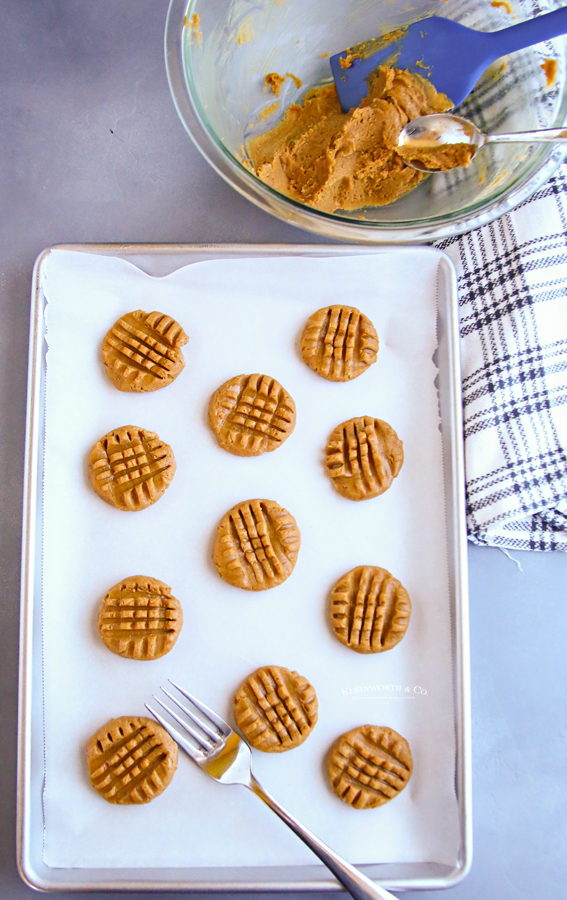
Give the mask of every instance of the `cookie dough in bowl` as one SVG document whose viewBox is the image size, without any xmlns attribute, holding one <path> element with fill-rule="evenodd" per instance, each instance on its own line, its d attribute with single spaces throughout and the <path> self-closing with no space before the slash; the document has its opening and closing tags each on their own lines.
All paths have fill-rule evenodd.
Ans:
<svg viewBox="0 0 567 900">
<path fill-rule="evenodd" d="M 278 127 L 293 104 L 302 107 L 309 92 L 333 86 L 328 57 L 342 50 L 407 25 L 430 14 L 442 14 L 481 31 L 498 31 L 507 25 L 505 9 L 489 3 L 480 6 L 458 1 L 440 6 L 428 0 L 417 0 L 409 7 L 397 0 L 392 3 L 364 3 L 363 11 L 349 0 L 287 0 L 283 3 L 260 4 L 250 0 L 228 5 L 224 0 L 171 0 L 166 29 L 166 55 L 169 83 L 177 110 L 193 141 L 218 173 L 246 198 L 282 220 L 328 237 L 362 243 L 412 242 L 452 236 L 486 223 L 524 201 L 547 180 L 563 158 L 563 149 L 515 145 L 486 148 L 467 168 L 419 179 L 417 186 L 384 205 L 329 209 L 342 189 L 339 178 L 320 179 L 320 170 L 329 164 L 335 173 L 347 166 L 348 148 L 334 147 L 329 158 L 325 151 L 308 157 L 312 162 L 291 173 L 294 197 L 259 179 L 249 148 L 257 139 Z M 565 42 L 557 39 L 550 48 L 528 47 L 493 65 L 458 112 L 471 119 L 486 132 L 523 131 L 563 126 L 567 115 Z M 533 16 L 532 0 L 518 0 L 514 5 L 515 24 Z M 557 74 L 550 85 L 542 67 L 545 57 L 557 60 Z M 266 83 L 266 75 L 280 76 L 278 97 Z M 543 13 L 559 7 L 561 0 L 549 0 Z M 192 28 L 193 16 L 199 16 L 199 29 Z M 400 182 L 414 177 L 401 171 Z M 364 202 L 351 195 L 352 203 Z"/>
<path fill-rule="evenodd" d="M 453 104 L 445 95 L 439 94 L 425 78 L 402 70 L 381 66 L 371 81 L 369 93 L 359 106 L 343 114 L 334 84 L 316 89 L 306 95 L 303 104 L 292 104 L 281 122 L 272 130 L 251 140 L 248 147 L 255 172 L 262 181 L 290 197 L 322 211 L 351 210 L 390 204 L 415 188 L 427 175 L 407 165 L 397 150 L 399 135 L 406 124 L 414 118 L 451 109 Z"/>
</svg>

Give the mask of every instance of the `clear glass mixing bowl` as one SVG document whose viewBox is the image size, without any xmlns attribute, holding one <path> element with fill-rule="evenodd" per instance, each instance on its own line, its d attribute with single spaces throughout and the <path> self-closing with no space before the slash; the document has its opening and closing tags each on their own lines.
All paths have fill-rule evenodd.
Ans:
<svg viewBox="0 0 567 900">
<path fill-rule="evenodd" d="M 478 30 L 495 31 L 562 5 L 554 0 L 497 0 L 449 0 L 441 5 L 439 0 L 208 0 L 170 0 L 165 37 L 166 64 L 170 88 L 181 120 L 202 154 L 222 177 L 257 206 L 292 224 L 332 238 L 367 243 L 428 241 L 458 234 L 487 223 L 525 201 L 549 178 L 566 154 L 564 145 L 502 145 L 485 148 L 468 168 L 428 177 L 412 192 L 391 205 L 348 212 L 323 213 L 288 198 L 264 184 L 246 168 L 246 140 L 273 126 L 292 102 L 301 102 L 306 91 L 331 80 L 328 57 L 344 48 L 429 15 L 441 14 Z M 491 67 L 459 110 L 485 132 L 503 132 L 558 127 L 565 124 L 567 113 L 565 37 L 511 54 Z M 264 78 L 268 72 L 293 73 L 301 82 L 300 88 L 288 77 L 278 98 L 266 92 Z M 545 59 L 557 60 L 557 74 L 551 85 L 542 66 Z"/>
</svg>

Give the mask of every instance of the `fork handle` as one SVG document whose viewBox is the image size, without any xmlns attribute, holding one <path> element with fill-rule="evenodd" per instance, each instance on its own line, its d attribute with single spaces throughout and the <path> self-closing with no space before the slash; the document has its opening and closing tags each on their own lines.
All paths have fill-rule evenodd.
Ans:
<svg viewBox="0 0 567 900">
<path fill-rule="evenodd" d="M 269 794 L 264 789 L 251 773 L 250 782 L 245 785 L 285 822 L 292 831 L 310 848 L 329 869 L 344 888 L 357 900 L 397 900 L 394 895 L 382 888 L 337 854 L 309 830 L 300 824 L 298 820 L 282 806 Z"/>
</svg>

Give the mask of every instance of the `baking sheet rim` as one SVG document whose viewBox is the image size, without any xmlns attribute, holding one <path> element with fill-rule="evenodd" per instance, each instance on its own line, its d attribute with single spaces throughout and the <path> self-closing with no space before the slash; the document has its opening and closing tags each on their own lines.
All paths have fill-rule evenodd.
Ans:
<svg viewBox="0 0 567 900">
<path fill-rule="evenodd" d="M 37 871 L 31 860 L 35 836 L 30 806 L 33 800 L 31 782 L 33 675 L 34 578 L 38 552 L 34 533 L 37 526 L 39 466 L 43 449 L 41 441 L 44 407 L 39 405 L 45 333 L 41 289 L 43 265 L 53 250 L 94 253 L 122 258 L 167 257 L 178 262 L 170 271 L 199 260 L 244 256 L 331 256 L 400 253 L 434 253 L 440 260 L 446 288 L 446 319 L 439 315 L 446 327 L 450 376 L 450 471 L 446 470 L 446 441 L 443 446 L 445 485 L 450 488 L 452 506 L 446 510 L 454 519 L 454 535 L 448 546 L 449 564 L 454 563 L 454 689 L 457 753 L 455 778 L 462 839 L 459 864 L 446 875 L 399 878 L 380 878 L 379 883 L 393 890 L 434 889 L 454 886 L 468 874 L 472 859 L 469 632 L 463 449 L 462 442 L 462 416 L 456 272 L 448 256 L 436 248 L 391 245 L 378 248 L 354 245 L 278 244 L 60 244 L 46 249 L 36 259 L 32 280 L 22 535 L 17 791 L 17 862 L 20 875 L 27 885 L 38 890 L 181 890 L 198 891 L 337 890 L 341 887 L 332 877 L 290 881 L 276 879 L 250 882 L 229 879 L 225 881 L 149 880 L 138 874 L 157 870 L 113 870 L 112 876 L 88 880 L 88 873 L 104 873 L 102 869 L 51 869 L 42 862 L 43 873 Z M 77 880 L 65 879 L 48 873 L 79 873 Z M 372 877 L 371 869 L 379 869 L 390 864 L 361 867 Z M 178 872 L 180 876 L 188 870 L 169 868 L 158 872 Z M 408 868 L 426 864 L 405 863 Z M 312 867 L 279 867 L 294 870 Z"/>
</svg>

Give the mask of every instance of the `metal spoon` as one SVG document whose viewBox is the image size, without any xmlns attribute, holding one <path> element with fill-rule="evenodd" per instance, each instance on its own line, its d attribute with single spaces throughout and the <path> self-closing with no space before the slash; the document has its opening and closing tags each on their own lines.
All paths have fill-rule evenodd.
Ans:
<svg viewBox="0 0 567 900">
<path fill-rule="evenodd" d="M 441 113 L 424 116 L 410 121 L 400 133 L 398 147 L 413 145 L 417 149 L 429 150 L 453 144 L 466 144 L 473 148 L 471 159 L 487 144 L 500 143 L 534 143 L 538 142 L 567 143 L 567 128 L 551 129 L 488 135 L 480 131 L 471 121 L 450 113 Z M 420 171 L 433 172 L 446 171 L 446 168 L 431 168 L 416 158 L 411 160 L 404 155 L 406 164 Z"/>
</svg>

